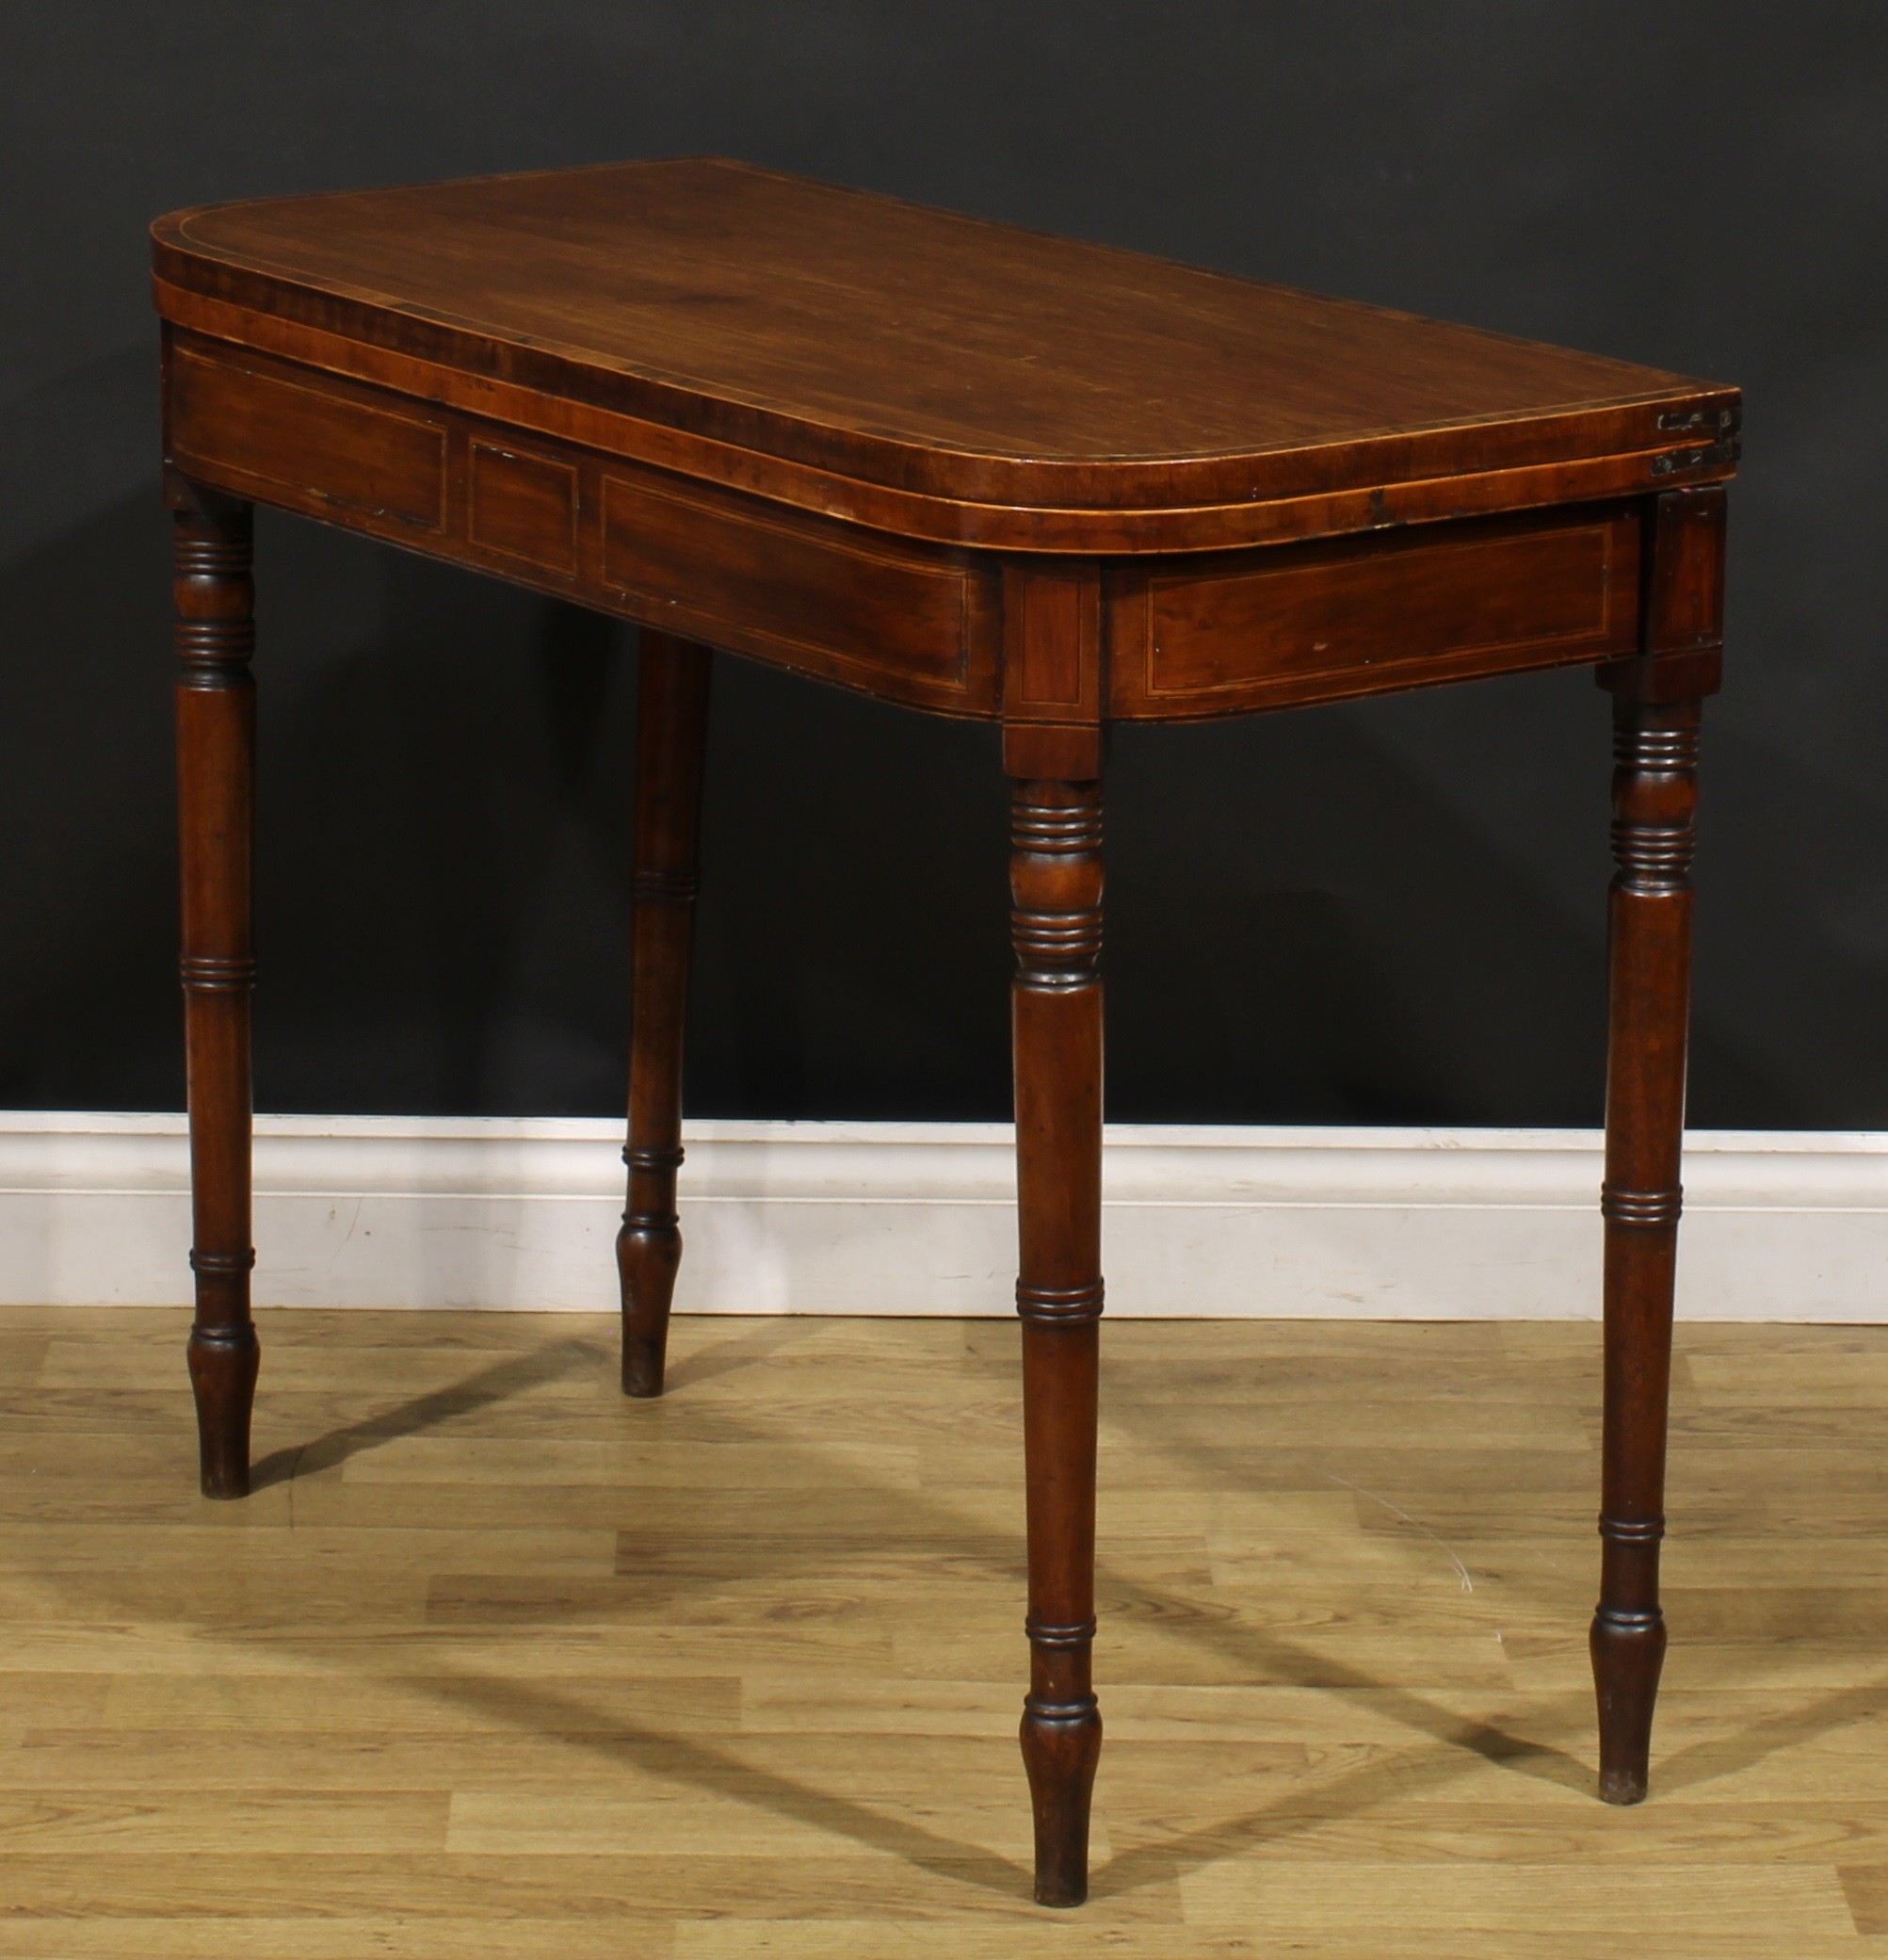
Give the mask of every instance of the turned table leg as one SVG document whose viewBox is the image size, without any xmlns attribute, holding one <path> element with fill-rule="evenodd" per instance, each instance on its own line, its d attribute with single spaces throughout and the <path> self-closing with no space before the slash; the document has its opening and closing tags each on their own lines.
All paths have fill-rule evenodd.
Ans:
<svg viewBox="0 0 1888 1960">
<path fill-rule="evenodd" d="M 238 1498 L 250 1490 L 250 1425 L 260 1356 L 250 1312 L 250 1036 L 254 703 L 250 507 L 186 486 L 174 516 L 174 582 L 182 911 L 182 980 L 185 993 L 196 1311 L 187 1351 L 200 1435 L 202 1488 L 207 1498 Z"/>
<path fill-rule="evenodd" d="M 1646 1795 L 1650 1732 L 1667 1637 L 1658 1592 L 1687 1033 L 1692 905 L 1690 882 L 1700 702 L 1644 703 L 1622 693 L 1615 698 L 1614 876 L 1610 895 L 1610 1027 L 1605 1186 L 1605 1379 L 1601 1597 L 1589 1635 L 1600 1727 L 1600 1795 L 1610 1803 L 1629 1804 Z"/>
<path fill-rule="evenodd" d="M 1034 1811 L 1037 1900 L 1045 1905 L 1076 1905 L 1086 1897 L 1089 1806 L 1103 1730 L 1089 1669 L 1093 1635 L 1098 1328 L 1103 1301 L 1100 1239 L 1103 1060 L 1101 792 L 1099 784 L 1017 780 L 1012 786 L 1011 878 L 1016 970 L 1012 993 L 1020 1234 L 1019 1312 L 1022 1319 L 1031 1678 L 1020 1734 Z"/>
<path fill-rule="evenodd" d="M 647 629 L 641 635 L 633 884 L 631 1047 L 627 1148 L 627 1205 L 617 1243 L 622 1318 L 621 1381 L 625 1394 L 651 1398 L 661 1393 L 670 1304 L 683 1248 L 676 1210 L 676 1180 L 683 1155 L 680 1139 L 682 1064 L 698 865 L 700 818 L 711 660 L 708 647 Z"/>
</svg>

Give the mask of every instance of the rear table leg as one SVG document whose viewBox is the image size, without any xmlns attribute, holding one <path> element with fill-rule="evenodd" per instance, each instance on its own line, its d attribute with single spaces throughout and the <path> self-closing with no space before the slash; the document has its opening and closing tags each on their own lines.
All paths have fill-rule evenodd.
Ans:
<svg viewBox="0 0 1888 1960">
<path fill-rule="evenodd" d="M 627 1148 L 628 1202 L 617 1243 L 622 1318 L 621 1378 L 624 1393 L 644 1398 L 661 1394 L 670 1304 L 682 1250 L 676 1209 L 676 1177 L 683 1157 L 680 1138 L 682 1064 L 698 865 L 700 819 L 711 658 L 706 646 L 646 629 L 641 635 L 632 922 L 632 1022 Z"/>
<path fill-rule="evenodd" d="M 237 1498 L 249 1494 L 250 1422 L 259 1355 L 250 1302 L 251 1101 L 250 1040 L 254 704 L 250 505 L 183 483 L 173 492 L 175 640 L 179 664 L 176 707 L 182 886 L 182 954 L 191 1162 L 196 1311 L 187 1352 L 199 1427 L 202 1490 L 207 1498 Z"/>
</svg>

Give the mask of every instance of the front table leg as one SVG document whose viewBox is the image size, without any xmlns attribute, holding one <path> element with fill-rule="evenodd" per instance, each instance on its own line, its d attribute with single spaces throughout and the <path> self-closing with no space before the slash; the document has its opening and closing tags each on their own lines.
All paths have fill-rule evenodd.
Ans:
<svg viewBox="0 0 1888 1960">
<path fill-rule="evenodd" d="M 621 1385 L 631 1397 L 654 1397 L 662 1391 L 670 1304 L 683 1248 L 675 1206 L 677 1174 L 683 1157 L 680 1136 L 684 1033 L 695 905 L 704 748 L 712 656 L 708 647 L 646 628 L 641 637 L 633 877 L 631 1045 L 627 1148 L 628 1199 L 617 1243 L 622 1324 Z"/>
<path fill-rule="evenodd" d="M 1610 896 L 1610 1026 L 1605 1186 L 1605 1379 L 1601 1596 L 1589 1637 L 1600 1716 L 1600 1795 L 1610 1803 L 1632 1804 L 1646 1796 L 1651 1725 L 1667 1634 L 1657 1596 L 1686 1058 L 1692 908 L 1690 882 L 1700 702 L 1646 703 L 1621 692 L 1615 696 L 1614 876 Z"/>
<path fill-rule="evenodd" d="M 250 932 L 254 757 L 253 640 L 250 506 L 183 485 L 174 515 L 175 645 L 180 663 L 176 699 L 182 887 L 182 980 L 185 991 L 196 1309 L 187 1353 L 198 1417 L 202 1493 L 211 1498 L 242 1498 L 250 1489 L 250 1432 L 259 1354 L 250 1311 L 250 999 L 254 972 Z"/>
<path fill-rule="evenodd" d="M 1098 1332 L 1103 1302 L 1100 1236 L 1103 1061 L 1101 785 L 1016 780 L 1012 785 L 1011 879 L 1016 970 L 1012 1007 L 1020 1231 L 1019 1314 L 1022 1318 L 1031 1677 L 1020 1734 L 1034 1811 L 1037 1902 L 1072 1907 L 1085 1899 L 1090 1797 L 1103 1732 L 1089 1668 L 1093 1635 Z"/>
</svg>

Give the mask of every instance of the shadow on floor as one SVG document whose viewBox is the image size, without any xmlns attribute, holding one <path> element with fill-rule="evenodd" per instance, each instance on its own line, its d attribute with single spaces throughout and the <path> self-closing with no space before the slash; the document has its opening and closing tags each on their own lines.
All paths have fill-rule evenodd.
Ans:
<svg viewBox="0 0 1888 1960">
<path fill-rule="evenodd" d="M 280 1449 L 254 1462 L 251 1470 L 252 1491 L 334 1467 L 385 1442 L 422 1434 L 453 1419 L 493 1407 L 532 1387 L 596 1366 L 605 1357 L 597 1343 L 574 1337 L 493 1363 L 448 1387 L 428 1392 L 301 1445 Z"/>
<path fill-rule="evenodd" d="M 1197 1602 L 1100 1561 L 1097 1585 L 1154 1618 L 1172 1634 L 1208 1650 L 1234 1678 L 1340 1692 L 1428 1741 L 1409 1755 L 1364 1763 L 1317 1788 L 1120 1855 L 1094 1874 L 1095 1897 L 1142 1892 L 1222 1858 L 1443 1785 L 1480 1762 L 1565 1789 L 1590 1792 L 1593 1774 L 1588 1763 L 1541 1736 L 1573 1729 L 1589 1709 L 1586 1691 L 1530 1701 L 1532 1736 L 1462 1714 L 1422 1693 L 1380 1679 L 1256 1625 L 1201 1613 Z M 1027 1892 L 1026 1875 L 1006 1858 L 905 1819 L 750 1764 L 690 1737 L 630 1727 L 599 1730 L 594 1712 L 550 1689 L 460 1674 L 442 1693 L 521 1727 L 559 1733 L 650 1774 L 844 1837 L 952 1880 L 1004 1893 Z M 612 1370 L 613 1357 L 598 1340 L 568 1338 L 479 1369 L 456 1385 L 413 1398 L 256 1465 L 256 1487 L 334 1467 L 376 1446 L 492 1407 L 536 1385 L 585 1370 Z M 1656 1766 L 1656 1790 L 1667 1795 L 1739 1771 L 1846 1723 L 1888 1711 L 1888 1684 L 1848 1690 L 1732 1736 L 1693 1745 Z M 903 1545 L 937 1539 L 987 1570 L 1012 1578 L 1022 1557 L 1021 1543 L 993 1543 L 989 1530 L 932 1493 L 882 1486 L 887 1532 Z M 805 1336 L 802 1328 L 781 1322 L 747 1327 L 678 1358 L 669 1384 L 672 1395 L 752 1366 Z M 797 1568 L 830 1575 L 847 1554 L 801 1532 L 766 1531 L 764 1495 L 741 1550 L 743 1573 L 789 1580 Z M 714 1442 L 766 1446 L 789 1467 L 831 1466 L 815 1443 L 716 1410 Z M 1203 1490 L 1227 1482 L 1214 1453 L 1149 1430 L 1140 1437 L 1176 1457 Z M 635 1607 L 643 1614 L 714 1577 L 669 1568 L 635 1587 Z M 663 1492 L 674 1510 L 664 1529 L 694 1543 L 707 1540 L 690 1528 L 686 1488 Z M 543 1618 L 558 1616 L 555 1599 L 545 1600 Z"/>
</svg>

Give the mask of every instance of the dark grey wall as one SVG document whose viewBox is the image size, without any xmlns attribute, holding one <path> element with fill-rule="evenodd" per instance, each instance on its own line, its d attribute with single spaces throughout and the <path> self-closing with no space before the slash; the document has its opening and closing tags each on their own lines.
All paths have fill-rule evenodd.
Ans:
<svg viewBox="0 0 1888 1960">
<path fill-rule="evenodd" d="M 1888 12 L 1874 5 L 1520 0 L 918 5 L 849 0 L 533 0 L 532 6 L 345 0 L 311 7 L 69 1 L 0 13 L 0 611 L 7 711 L 0 722 L 0 1105 L 177 1106 L 166 595 L 143 225 L 185 202 L 702 149 L 1738 382 L 1748 388 L 1747 466 L 1734 499 L 1729 688 L 1708 726 L 1693 1119 L 1706 1125 L 1888 1126 L 1888 790 L 1879 763 L 1887 695 L 1881 450 L 1888 394 Z M 1593 1122 L 1599 1113 L 1606 753 L 1605 703 L 1576 673 L 1200 730 L 1130 731 L 1117 741 L 1111 790 L 1111 1113 L 1123 1118 Z M 323 1110 L 606 1111 L 620 1103 L 631 634 L 310 526 L 265 516 L 260 527 L 264 765 L 257 1092 L 263 1107 Z M 699 1113 L 992 1115 L 1006 1106 L 1004 819 L 993 737 L 721 661 L 690 1099 Z"/>
</svg>

